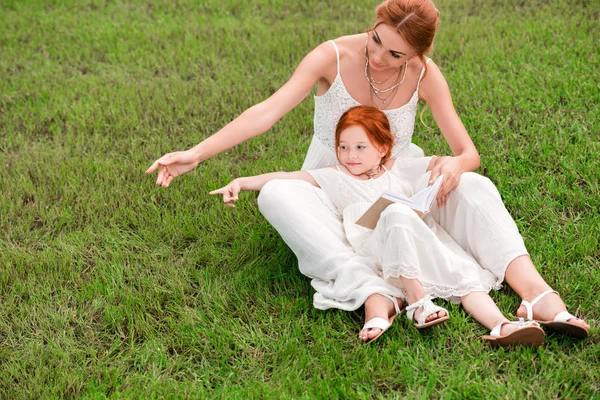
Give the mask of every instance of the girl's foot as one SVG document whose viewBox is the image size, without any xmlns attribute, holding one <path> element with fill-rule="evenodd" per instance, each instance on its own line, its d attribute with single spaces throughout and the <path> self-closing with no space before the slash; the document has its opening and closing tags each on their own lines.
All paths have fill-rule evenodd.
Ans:
<svg viewBox="0 0 600 400">
<path fill-rule="evenodd" d="M 431 300 L 431 296 L 427 295 L 419 300 L 410 304 L 407 308 L 407 319 L 416 321 L 415 326 L 420 329 L 428 327 L 445 321 L 449 318 L 447 310 L 434 304 Z"/>
</svg>

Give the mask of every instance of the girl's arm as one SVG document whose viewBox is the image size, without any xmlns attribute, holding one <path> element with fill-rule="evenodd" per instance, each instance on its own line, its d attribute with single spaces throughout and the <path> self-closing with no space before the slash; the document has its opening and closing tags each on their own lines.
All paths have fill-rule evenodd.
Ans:
<svg viewBox="0 0 600 400">
<path fill-rule="evenodd" d="M 222 194 L 224 203 L 230 207 L 235 207 L 233 203 L 238 200 L 238 195 L 240 191 L 259 191 L 268 182 L 274 179 L 297 179 L 306 181 L 319 188 L 318 184 L 308 172 L 304 171 L 296 171 L 294 172 L 278 172 L 270 173 L 254 176 L 237 178 L 222 188 L 209 192 L 209 195 Z"/>
<path fill-rule="evenodd" d="M 324 78 L 325 71 L 335 67 L 336 60 L 335 51 L 329 43 L 323 43 L 313 50 L 303 59 L 290 79 L 276 92 L 266 100 L 248 109 L 239 116 L 216 133 L 189 150 L 171 153 L 167 154 L 155 161 L 146 173 L 151 173 L 160 167 L 156 184 L 168 187 L 172 179 L 195 168 L 198 164 L 242 142 L 267 131 L 280 119 L 297 105 L 307 96 L 318 81 Z"/>
<path fill-rule="evenodd" d="M 457 187 L 462 173 L 476 170 L 480 164 L 480 156 L 464 125 L 458 116 L 454 107 L 448 85 L 439 68 L 432 61 L 428 63 L 428 71 L 420 86 L 422 96 L 427 101 L 436 122 L 452 151 L 454 157 L 433 157 L 428 169 L 431 169 L 430 184 L 440 175 L 444 174 L 444 181 L 437 197 L 439 207 L 444 206 L 451 191 Z"/>
</svg>

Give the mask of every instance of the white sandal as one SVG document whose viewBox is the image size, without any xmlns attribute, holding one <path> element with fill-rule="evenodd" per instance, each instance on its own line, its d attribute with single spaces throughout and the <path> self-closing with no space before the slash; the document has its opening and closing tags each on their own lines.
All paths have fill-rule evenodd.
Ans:
<svg viewBox="0 0 600 400">
<path fill-rule="evenodd" d="M 436 305 L 431 301 L 432 297 L 428 295 L 414 303 L 410 304 L 406 309 L 407 313 L 407 318 L 412 321 L 415 312 L 417 308 L 422 307 L 424 308 L 416 321 L 414 325 L 419 329 L 426 328 L 440 323 L 445 321 L 449 319 L 449 314 L 446 309 Z M 425 322 L 428 317 L 433 314 L 440 311 L 445 311 L 446 315 L 442 317 L 439 317 L 429 322 Z"/>
<path fill-rule="evenodd" d="M 545 296 L 551 293 L 559 293 L 551 289 L 542 293 L 530 302 L 523 300 L 521 304 L 526 308 L 527 312 L 526 319 L 529 321 L 535 321 L 553 331 L 561 333 L 565 333 L 576 338 L 583 339 L 588 337 L 589 331 L 582 326 L 569 323 L 568 320 L 572 319 L 581 320 L 567 311 L 562 311 L 558 313 L 552 321 L 533 320 L 533 307 Z"/>
<path fill-rule="evenodd" d="M 366 329 L 376 328 L 381 330 L 379 334 L 374 337 L 363 342 L 367 343 L 371 343 L 377 339 L 387 330 L 391 327 L 392 323 L 396 317 L 404 308 L 401 309 L 398 303 L 396 298 L 389 295 L 379 294 L 391 300 L 394 306 L 395 314 L 391 316 L 387 319 L 379 317 L 375 317 L 366 322 L 362 328 L 361 332 Z"/>
<path fill-rule="evenodd" d="M 505 321 L 494 327 L 489 335 L 483 336 L 482 339 L 487 340 L 493 347 L 501 346 L 503 347 L 515 345 L 521 345 L 537 347 L 541 345 L 545 337 L 544 331 L 540 328 L 538 323 L 534 321 L 526 321 L 521 317 L 518 321 Z M 501 336 L 501 327 L 506 324 L 518 325 L 518 329 L 507 335 Z"/>
</svg>

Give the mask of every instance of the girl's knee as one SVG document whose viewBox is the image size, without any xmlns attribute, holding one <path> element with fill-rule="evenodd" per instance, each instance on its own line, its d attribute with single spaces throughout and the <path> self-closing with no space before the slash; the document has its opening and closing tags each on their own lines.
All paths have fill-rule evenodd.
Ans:
<svg viewBox="0 0 600 400">
<path fill-rule="evenodd" d="M 407 206 L 402 204 L 397 203 L 393 203 L 388 206 L 382 213 L 381 218 L 389 219 L 393 219 L 398 218 L 406 220 L 407 219 L 420 219 L 418 215 L 414 210 Z"/>
</svg>

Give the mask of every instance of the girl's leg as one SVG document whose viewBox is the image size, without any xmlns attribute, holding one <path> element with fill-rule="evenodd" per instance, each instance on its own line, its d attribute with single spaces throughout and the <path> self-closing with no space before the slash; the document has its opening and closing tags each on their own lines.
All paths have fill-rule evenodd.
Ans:
<svg viewBox="0 0 600 400">
<path fill-rule="evenodd" d="M 452 192 L 445 207 L 440 208 L 434 207 L 432 213 L 435 219 L 452 237 L 462 247 L 471 253 L 478 260 L 482 267 L 490 271 L 500 278 L 504 279 L 523 300 L 529 301 L 550 288 L 538 272 L 531 261 L 517 227 L 504 205 L 496 187 L 489 179 L 475 173 L 464 173 L 457 188 Z M 534 309 L 534 319 L 551 320 L 561 311 L 565 311 L 566 307 L 558 295 L 551 293 L 542 299 Z M 573 319 L 568 322 L 590 328 L 585 322 Z M 517 313 L 518 316 L 525 316 L 525 310 L 522 306 Z"/>
<path fill-rule="evenodd" d="M 403 297 L 401 290 L 383 280 L 373 269 L 373 260 L 357 255 L 347 241 L 341 220 L 333 211 L 335 207 L 323 192 L 304 181 L 288 180 L 274 180 L 264 186 L 258 198 L 258 204 L 261 212 L 279 233 L 298 258 L 298 266 L 302 274 L 312 279 L 311 284 L 316 291 L 313 300 L 314 306 L 319 309 L 337 308 L 349 311 L 357 309 L 364 304 L 367 320 L 373 317 L 386 318 L 395 311 L 391 300 L 375 294 L 382 294 L 399 298 Z M 380 331 L 374 328 L 367 332 L 370 338 L 377 335 Z"/>
<path fill-rule="evenodd" d="M 402 285 L 403 291 L 409 304 L 415 303 L 427 295 L 420 281 L 416 279 L 411 279 L 404 277 L 400 277 L 396 279 L 400 280 Z M 442 310 L 435 313 L 433 313 L 426 317 L 425 322 L 429 322 L 447 315 L 446 311 Z M 414 319 L 417 320 L 420 315 L 422 311 L 422 307 L 420 307 L 415 310 Z"/>
</svg>

